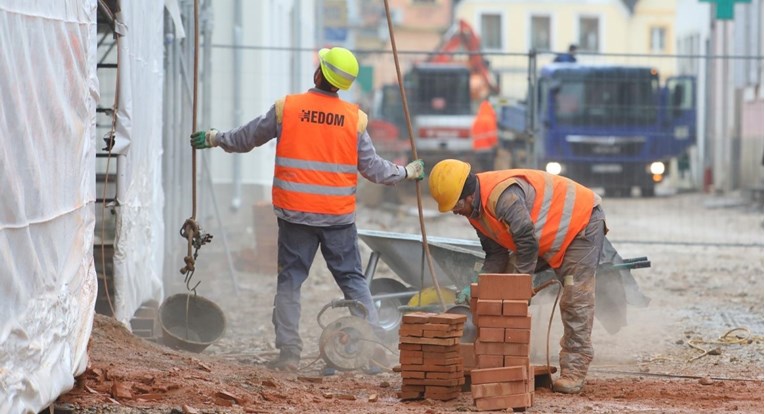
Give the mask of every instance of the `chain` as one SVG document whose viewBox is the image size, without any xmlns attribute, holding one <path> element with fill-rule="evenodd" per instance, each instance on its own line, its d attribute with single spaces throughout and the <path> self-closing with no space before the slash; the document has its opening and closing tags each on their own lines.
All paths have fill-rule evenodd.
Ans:
<svg viewBox="0 0 765 414">
<path fill-rule="evenodd" d="M 186 285 L 187 290 L 197 294 L 196 289 L 201 282 L 199 281 L 191 288 L 191 280 L 195 271 L 195 262 L 198 256 L 199 251 L 203 245 L 211 242 L 213 237 L 212 234 L 204 233 L 195 220 L 189 218 L 184 223 L 179 232 L 181 236 L 187 240 L 188 244 L 187 256 L 184 257 L 185 266 L 180 269 L 180 273 L 185 275 L 184 281 Z"/>
</svg>

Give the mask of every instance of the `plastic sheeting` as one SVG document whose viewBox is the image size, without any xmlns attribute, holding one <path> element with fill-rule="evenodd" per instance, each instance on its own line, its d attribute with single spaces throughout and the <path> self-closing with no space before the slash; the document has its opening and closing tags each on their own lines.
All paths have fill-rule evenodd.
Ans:
<svg viewBox="0 0 765 414">
<path fill-rule="evenodd" d="M 164 240 L 162 173 L 163 53 L 164 3 L 153 0 L 131 0 L 121 2 L 121 12 L 116 16 L 123 28 L 118 40 L 119 72 L 119 95 L 115 150 L 120 154 L 117 159 L 118 210 L 114 257 L 115 318 L 127 326 L 135 311 L 145 302 L 152 300 L 159 302 L 163 296 L 162 276 Z"/>
<path fill-rule="evenodd" d="M 38 412 L 73 385 L 74 376 L 84 371 L 87 364 L 87 343 L 91 331 L 97 287 L 93 256 L 95 181 L 95 110 L 98 97 L 98 81 L 96 75 L 96 0 L 1 0 L 0 5 L 0 156 L 0 352 L 0 413 Z"/>
</svg>

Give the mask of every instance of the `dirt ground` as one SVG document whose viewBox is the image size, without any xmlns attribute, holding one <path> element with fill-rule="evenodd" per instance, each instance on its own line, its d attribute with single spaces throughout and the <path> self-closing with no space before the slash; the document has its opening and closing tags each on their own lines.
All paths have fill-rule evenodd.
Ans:
<svg viewBox="0 0 765 414">
<path fill-rule="evenodd" d="M 628 325 L 612 336 L 596 322 L 593 337 L 596 353 L 583 394 L 572 396 L 556 394 L 537 387 L 530 413 L 628 413 L 763 412 L 763 208 L 737 198 L 695 194 L 680 194 L 649 199 L 625 198 L 604 199 L 610 238 L 623 257 L 648 256 L 652 267 L 632 271 L 643 293 L 652 299 L 647 308 L 628 307 Z M 254 239 L 250 211 L 231 216 L 228 237 L 237 259 L 237 272 L 228 274 L 226 253 L 216 244 L 200 252 L 197 272 L 202 281 L 198 293 L 218 303 L 227 315 L 225 336 L 198 354 L 179 351 L 133 336 L 110 318 L 97 316 L 89 348 L 90 364 L 73 389 L 60 397 L 55 406 L 63 412 L 110 413 L 223 413 L 318 412 L 341 413 L 450 413 L 476 411 L 468 391 L 448 402 L 429 400 L 402 402 L 395 397 L 401 383 L 400 375 L 389 370 L 375 376 L 353 371 L 322 378 L 318 373 L 324 364 L 319 357 L 317 341 L 322 331 L 315 319 L 322 306 L 341 295 L 319 254 L 304 289 L 301 329 L 305 345 L 299 373 L 293 374 L 269 371 L 264 363 L 275 355 L 270 317 L 276 276 L 249 265 L 245 259 Z M 358 228 L 420 234 L 417 211 L 410 193 L 406 195 L 408 206 L 359 206 Z M 474 239 L 474 234 L 462 217 L 435 214 L 428 198 L 424 199 L 427 235 Z M 534 318 L 532 364 L 545 365 L 545 338 L 552 302 L 540 300 Z M 556 366 L 561 324 L 557 318 L 552 323 L 550 363 Z M 380 263 L 375 277 L 397 277 L 384 263 Z M 345 315 L 341 310 L 328 311 L 327 320 Z M 364 264 L 371 250 L 360 241 Z M 398 359 L 392 352 L 388 356 L 391 368 Z M 181 288 L 179 284 L 168 287 L 168 295 Z M 233 288 L 232 277 L 239 283 L 239 293 Z"/>
</svg>

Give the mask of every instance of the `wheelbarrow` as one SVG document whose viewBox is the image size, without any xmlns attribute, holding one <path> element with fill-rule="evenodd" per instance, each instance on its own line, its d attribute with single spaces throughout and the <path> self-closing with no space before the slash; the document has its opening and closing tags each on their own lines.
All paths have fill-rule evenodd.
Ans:
<svg viewBox="0 0 765 414">
<path fill-rule="evenodd" d="M 423 249 L 421 235 L 360 229 L 358 233 L 359 237 L 371 250 L 365 273 L 375 305 L 378 309 L 380 324 L 384 331 L 396 336 L 402 314 L 411 308 L 410 303 L 414 297 L 433 285 Z M 597 272 L 596 297 L 596 316 L 610 333 L 615 333 L 626 325 L 626 304 L 644 308 L 650 300 L 642 294 L 630 270 L 651 267 L 647 257 L 624 259 L 618 254 L 611 243 L 606 238 Z M 428 237 L 428 243 L 433 262 L 435 276 L 441 288 L 457 292 L 472 282 L 483 265 L 484 253 L 478 240 L 436 237 Z M 554 272 L 549 270 L 533 275 L 533 286 L 538 289 L 556 277 Z M 388 266 L 398 278 L 374 278 L 380 259 Z M 447 302 L 447 312 L 466 313 L 466 307 Z"/>
</svg>

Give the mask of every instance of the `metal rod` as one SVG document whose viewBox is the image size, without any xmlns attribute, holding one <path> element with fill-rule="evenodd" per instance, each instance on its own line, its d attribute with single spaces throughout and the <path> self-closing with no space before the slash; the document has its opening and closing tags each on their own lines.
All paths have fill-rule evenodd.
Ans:
<svg viewBox="0 0 765 414">
<path fill-rule="evenodd" d="M 411 149 L 414 159 L 418 159 L 409 109 L 403 82 L 398 56 L 390 11 L 389 1 L 385 0 L 385 5 L 386 15 L 389 32 L 399 87 L 402 99 L 403 110 L 405 115 Z M 441 306 L 445 313 L 446 307 L 440 289 L 439 283 L 435 274 L 435 269 L 427 241 L 422 202 L 421 190 L 419 181 L 415 181 L 419 220 L 423 243 L 424 252 L 427 259 L 432 280 Z"/>
</svg>

